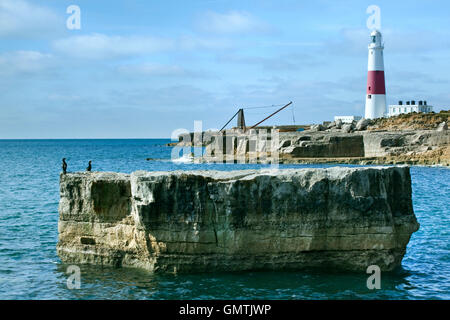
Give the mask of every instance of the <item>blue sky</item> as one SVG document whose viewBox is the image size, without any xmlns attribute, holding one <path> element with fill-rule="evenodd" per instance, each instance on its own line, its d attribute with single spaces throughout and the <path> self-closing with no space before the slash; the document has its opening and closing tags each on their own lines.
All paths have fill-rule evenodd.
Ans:
<svg viewBox="0 0 450 320">
<path fill-rule="evenodd" d="M 367 69 L 367 47 L 369 40 L 366 9 L 371 4 L 381 8 L 381 29 L 385 43 L 385 69 L 388 104 L 400 100 L 427 100 L 437 111 L 449 108 L 450 32 L 450 3 L 446 1 L 335 1 L 246 0 L 234 1 L 216 0 L 166 1 L 134 0 L 123 1 L 83 0 L 0 0 L 0 138 L 153 138 L 168 137 L 178 128 L 193 129 L 194 120 L 203 120 L 203 129 L 219 128 L 241 107 L 256 107 L 294 102 L 292 110 L 284 110 L 266 124 L 293 124 L 293 114 L 297 124 L 316 123 L 332 119 L 334 115 L 363 115 Z M 66 26 L 68 5 L 78 5 L 81 10 L 81 30 L 69 30 Z M 247 124 L 254 124 L 272 109 L 252 109 L 246 113 Z"/>
</svg>

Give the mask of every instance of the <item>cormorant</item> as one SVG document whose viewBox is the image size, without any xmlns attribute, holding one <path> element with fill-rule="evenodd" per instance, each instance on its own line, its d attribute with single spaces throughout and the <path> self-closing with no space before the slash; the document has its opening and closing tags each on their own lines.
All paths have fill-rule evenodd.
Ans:
<svg viewBox="0 0 450 320">
<path fill-rule="evenodd" d="M 63 174 L 66 174 L 67 167 L 66 158 L 63 158 L 62 161 L 62 166 Z"/>
<path fill-rule="evenodd" d="M 91 162 L 93 161 L 89 161 L 88 166 L 86 169 L 86 171 L 90 172 L 92 168 Z"/>
</svg>

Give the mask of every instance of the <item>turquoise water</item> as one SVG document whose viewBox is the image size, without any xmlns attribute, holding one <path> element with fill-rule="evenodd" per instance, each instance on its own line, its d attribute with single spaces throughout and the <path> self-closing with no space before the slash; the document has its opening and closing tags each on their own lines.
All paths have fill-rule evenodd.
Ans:
<svg viewBox="0 0 450 320">
<path fill-rule="evenodd" d="M 66 285 L 66 265 L 62 264 L 56 254 L 59 189 L 60 158 L 68 157 L 69 171 L 85 170 L 88 160 L 93 160 L 93 170 L 129 172 L 141 170 L 211 169 L 228 170 L 259 167 L 255 165 L 176 164 L 169 161 L 171 149 L 163 145 L 170 140 L 0 140 L 0 299 L 361 299 L 450 299 L 450 214 L 449 210 L 450 188 L 450 170 L 445 168 L 411 167 L 414 209 L 421 226 L 419 231 L 413 234 L 401 268 L 391 273 L 382 273 L 380 290 L 369 290 L 366 286 L 367 274 L 304 271 L 300 272 L 251 272 L 168 276 L 152 275 L 142 270 L 105 268 L 93 266 L 81 266 L 81 290 L 69 290 Z M 165 158 L 167 161 L 145 161 L 149 158 Z M 302 165 L 290 165 L 285 167 L 314 167 Z"/>
</svg>

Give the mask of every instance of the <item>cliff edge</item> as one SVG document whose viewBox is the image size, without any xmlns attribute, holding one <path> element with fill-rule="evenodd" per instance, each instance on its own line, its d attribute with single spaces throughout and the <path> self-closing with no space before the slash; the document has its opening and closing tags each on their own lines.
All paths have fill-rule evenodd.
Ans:
<svg viewBox="0 0 450 320">
<path fill-rule="evenodd" d="M 376 264 L 383 270 L 391 270 L 400 265 L 411 235 L 419 226 L 413 211 L 411 196 L 411 179 L 408 167 L 336 168 L 318 169 L 249 170 L 241 171 L 192 171 L 150 172 L 138 171 L 131 174 L 100 172 L 69 173 L 60 177 L 59 236 L 57 252 L 64 263 L 86 263 L 102 265 L 139 267 L 155 272 L 198 272 L 260 270 L 296 270 L 315 267 L 345 270 L 365 270 L 370 265 Z"/>
<path fill-rule="evenodd" d="M 340 163 L 365 165 L 376 164 L 442 165 L 450 167 L 450 133 L 448 129 L 449 111 L 443 111 L 439 113 L 410 113 L 388 118 L 381 118 L 372 120 L 364 119 L 350 123 L 343 123 L 339 120 L 323 125 L 319 124 L 310 126 L 303 131 L 286 130 L 285 126 L 271 128 L 267 127 L 260 127 L 245 130 L 236 128 L 218 132 L 211 131 L 179 135 L 179 141 L 168 145 L 179 147 L 205 146 L 202 156 L 193 158 L 194 162 L 263 163 Z"/>
</svg>

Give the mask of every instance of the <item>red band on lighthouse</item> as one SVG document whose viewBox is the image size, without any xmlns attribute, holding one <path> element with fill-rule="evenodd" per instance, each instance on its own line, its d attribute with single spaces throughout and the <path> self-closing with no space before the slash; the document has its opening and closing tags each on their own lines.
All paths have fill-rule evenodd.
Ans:
<svg viewBox="0 0 450 320">
<path fill-rule="evenodd" d="M 384 71 L 368 71 L 367 86 L 367 94 L 385 94 L 385 82 Z"/>
</svg>

